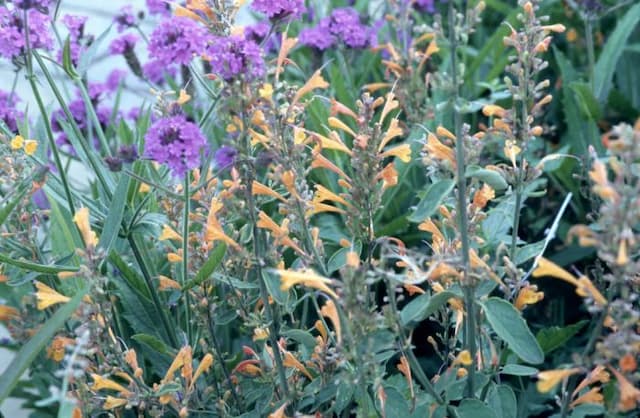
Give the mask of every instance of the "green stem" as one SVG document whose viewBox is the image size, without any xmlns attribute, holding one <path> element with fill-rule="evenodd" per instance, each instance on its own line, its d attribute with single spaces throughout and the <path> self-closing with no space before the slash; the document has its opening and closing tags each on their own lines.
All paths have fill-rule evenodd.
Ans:
<svg viewBox="0 0 640 418">
<path fill-rule="evenodd" d="M 593 92 L 595 89 L 595 79 L 594 75 L 595 69 L 595 50 L 593 36 L 593 21 L 591 16 L 584 16 L 585 32 L 585 36 L 586 46 L 588 58 L 588 73 L 591 89 Z"/>
<path fill-rule="evenodd" d="M 26 60 L 27 76 L 43 120 L 48 141 L 54 160 L 57 169 L 64 189 L 69 208 L 71 214 L 75 214 L 75 208 L 73 203 L 73 199 L 68 181 L 66 172 L 61 160 L 52 130 L 49 116 L 36 83 L 35 75 L 33 71 L 33 64 L 30 45 L 28 15 L 25 9 L 24 17 L 25 27 L 26 49 L 25 58 Z M 15 89 L 15 80 L 14 87 Z"/>
<path fill-rule="evenodd" d="M 160 316 L 161 320 L 171 344 L 176 348 L 180 347 L 175 333 L 175 329 L 172 327 L 166 312 L 154 285 L 153 284 L 151 274 L 150 274 L 143 256 L 142 255 L 135 239 L 132 235 L 128 235 L 128 241 L 133 252 L 135 258 L 139 266 L 154 304 Z"/>
<path fill-rule="evenodd" d="M 182 285 L 186 284 L 188 279 L 188 268 L 189 250 L 188 246 L 189 240 L 189 226 L 190 204 L 190 180 L 189 171 L 185 175 L 183 189 L 184 187 L 184 210 L 182 230 L 182 275 Z M 189 290 L 184 293 L 184 304 L 185 326 L 189 342 L 193 343 L 192 338 L 191 319 Z"/>
<path fill-rule="evenodd" d="M 475 295 L 475 286 L 469 274 L 470 256 L 470 242 L 468 234 L 467 197 L 466 187 L 464 139 L 462 129 L 462 117 L 456 106 L 459 98 L 459 84 L 457 70 L 457 40 L 455 22 L 455 10 L 453 1 L 449 1 L 449 12 L 448 19 L 451 67 L 451 74 L 454 92 L 452 100 L 452 109 L 454 116 L 456 143 L 457 180 L 457 204 L 458 226 L 460 233 L 462 256 L 462 263 L 464 278 L 463 286 L 464 302 L 466 316 L 464 338 L 465 349 L 470 353 L 472 362 L 468 367 L 468 376 L 466 390 L 466 397 L 475 398 L 476 341 L 476 318 Z"/>
</svg>

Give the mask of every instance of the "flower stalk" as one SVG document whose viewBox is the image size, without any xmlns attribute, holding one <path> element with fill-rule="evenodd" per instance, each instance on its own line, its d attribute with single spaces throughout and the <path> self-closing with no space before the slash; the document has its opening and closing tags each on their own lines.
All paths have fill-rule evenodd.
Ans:
<svg viewBox="0 0 640 418">
<path fill-rule="evenodd" d="M 471 354 L 472 362 L 467 368 L 468 372 L 466 392 L 466 396 L 472 399 L 475 395 L 476 343 L 476 326 L 475 285 L 470 276 L 470 245 L 467 210 L 467 187 L 465 173 L 465 147 L 462 117 L 457 107 L 457 103 L 460 97 L 457 54 L 458 42 L 458 37 L 456 25 L 456 11 L 453 1 L 449 1 L 448 16 L 451 70 L 451 80 L 453 90 L 451 108 L 454 118 L 454 123 L 456 142 L 455 150 L 457 166 L 457 220 L 460 235 L 462 258 L 464 305 L 466 314 L 464 333 L 464 347 Z"/>
</svg>

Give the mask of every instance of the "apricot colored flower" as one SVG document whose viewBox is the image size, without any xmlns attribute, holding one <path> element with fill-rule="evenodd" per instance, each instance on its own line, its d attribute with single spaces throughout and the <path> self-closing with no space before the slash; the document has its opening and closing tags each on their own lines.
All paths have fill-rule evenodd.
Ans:
<svg viewBox="0 0 640 418">
<path fill-rule="evenodd" d="M 85 244 L 88 248 L 92 248 L 96 247 L 98 243 L 98 239 L 95 232 L 91 230 L 90 222 L 89 217 L 89 208 L 83 207 L 76 211 L 73 220 L 76 224 L 82 236 L 83 240 Z"/>
<path fill-rule="evenodd" d="M 567 378 L 571 376 L 580 372 L 580 368 L 573 368 L 571 369 L 560 369 L 544 371 L 537 374 L 538 380 L 537 385 L 537 390 L 541 393 L 545 393 L 549 392 L 562 381 Z"/>
<path fill-rule="evenodd" d="M 43 283 L 38 281 L 36 281 L 35 285 L 38 291 L 36 292 L 37 304 L 37 309 L 42 310 L 59 303 L 64 303 L 69 302 L 70 298 L 59 293 L 57 291 Z"/>
<path fill-rule="evenodd" d="M 317 274 L 311 270 L 294 271 L 288 270 L 279 270 L 275 271 L 281 276 L 281 289 L 285 291 L 298 284 L 308 287 L 314 288 L 324 292 L 338 300 L 338 296 L 328 285 L 333 283 L 332 280 Z"/>
</svg>

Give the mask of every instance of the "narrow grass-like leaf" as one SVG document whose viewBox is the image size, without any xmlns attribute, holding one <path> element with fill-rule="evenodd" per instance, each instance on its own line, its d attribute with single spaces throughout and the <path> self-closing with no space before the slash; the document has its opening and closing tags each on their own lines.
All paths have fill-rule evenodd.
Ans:
<svg viewBox="0 0 640 418">
<path fill-rule="evenodd" d="M 48 344 L 57 331 L 63 326 L 65 322 L 74 312 L 82 300 L 86 292 L 85 287 L 77 292 L 71 300 L 63 305 L 43 324 L 29 341 L 24 345 L 11 362 L 6 370 L 0 377 L 0 405 L 9 396 L 21 377 L 44 347 Z"/>
<path fill-rule="evenodd" d="M 100 238 L 98 247 L 108 253 L 116 239 L 121 228 L 121 225 L 126 206 L 127 192 L 131 181 L 131 177 L 124 175 L 122 175 L 114 193 L 109 209 L 108 215 L 105 221 Z"/>
<path fill-rule="evenodd" d="M 618 23 L 614 31 L 606 41 L 594 69 L 594 95 L 598 98 L 600 102 L 604 102 L 611 88 L 616 66 L 618 61 L 625 49 L 625 45 L 628 39 L 634 31 L 634 29 L 640 20 L 640 2 L 629 9 L 624 16 Z"/>
<path fill-rule="evenodd" d="M 487 319 L 489 323 L 498 336 L 507 343 L 513 352 L 521 358 L 525 362 L 533 364 L 541 364 L 544 360 L 544 353 L 518 310 L 505 300 L 496 297 L 492 297 L 485 301 L 481 302 Z"/>
<path fill-rule="evenodd" d="M 0 253 L 0 262 L 8 264 L 31 271 L 46 274 L 57 274 L 61 272 L 74 272 L 78 271 L 78 268 L 73 266 L 59 266 L 45 265 L 22 260 L 16 260 L 4 254 Z"/>
</svg>

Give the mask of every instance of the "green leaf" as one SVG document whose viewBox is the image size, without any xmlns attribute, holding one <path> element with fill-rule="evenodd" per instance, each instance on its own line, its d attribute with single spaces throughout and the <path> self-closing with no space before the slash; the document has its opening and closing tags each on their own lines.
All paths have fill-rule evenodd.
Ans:
<svg viewBox="0 0 640 418">
<path fill-rule="evenodd" d="M 281 290 L 281 282 L 280 275 L 276 273 L 272 273 L 263 269 L 262 276 L 264 281 L 267 288 L 268 292 L 278 304 L 282 305 L 286 305 L 288 301 L 289 296 L 289 292 Z"/>
<path fill-rule="evenodd" d="M 606 41 L 594 69 L 594 94 L 601 103 L 605 101 L 611 88 L 615 69 L 619 59 L 624 51 L 626 42 L 633 32 L 640 19 L 640 2 L 629 9 L 623 18 L 619 20 L 617 25 L 614 31 Z"/>
<path fill-rule="evenodd" d="M 537 369 L 532 367 L 516 364 L 506 364 L 499 373 L 501 374 L 517 376 L 531 376 L 536 374 L 540 371 Z"/>
<path fill-rule="evenodd" d="M 79 270 L 78 267 L 70 266 L 60 266 L 44 265 L 36 263 L 26 261 L 22 260 L 16 260 L 4 254 L 0 253 L 0 262 L 8 264 L 31 271 L 46 274 L 51 274 L 55 275 L 61 272 L 75 272 Z"/>
<path fill-rule="evenodd" d="M 21 187 L 17 192 L 14 198 L 5 205 L 0 209 L 0 227 L 4 223 L 14 209 L 26 194 L 29 188 L 25 187 Z"/>
<path fill-rule="evenodd" d="M 80 75 L 84 76 L 92 62 L 97 53 L 102 47 L 102 45 L 107 38 L 110 32 L 111 26 L 110 26 L 105 30 L 97 37 L 96 37 L 88 48 L 82 52 L 78 62 L 77 69 Z"/>
<path fill-rule="evenodd" d="M 199 285 L 209 278 L 222 261 L 226 252 L 226 244 L 220 242 L 211 252 L 208 259 L 196 274 L 195 278 L 191 280 L 184 285 L 182 290 L 187 291 L 194 287 Z"/>
<path fill-rule="evenodd" d="M 131 338 L 138 342 L 146 345 L 152 349 L 157 352 L 165 355 L 172 356 L 173 354 L 172 352 L 166 344 L 156 337 L 148 334 L 134 334 Z"/>
<path fill-rule="evenodd" d="M 441 180 L 430 185 L 426 192 L 424 198 L 420 201 L 415 210 L 408 218 L 410 221 L 419 223 L 431 216 L 437 209 L 444 199 L 452 190 L 455 184 L 453 180 L 448 179 L 444 180 Z"/>
<path fill-rule="evenodd" d="M 308 332 L 303 330 L 297 329 L 290 329 L 283 332 L 282 333 L 283 336 L 291 339 L 303 345 L 308 349 L 313 350 L 317 344 L 316 339 Z"/>
<path fill-rule="evenodd" d="M 602 113 L 598 101 L 594 96 L 588 83 L 582 82 L 573 82 L 569 84 L 569 86 L 576 96 L 578 105 L 579 104 L 584 115 L 588 120 L 595 121 L 599 120 Z"/>
<path fill-rule="evenodd" d="M 497 418 L 511 418 L 517 416 L 517 402 L 516 397 L 511 387 L 503 384 L 499 385 L 496 385 L 491 388 L 486 399 L 488 405 L 496 414 Z"/>
<path fill-rule="evenodd" d="M 541 241 L 523 246 L 517 249 L 514 263 L 517 265 L 520 265 L 531 259 L 535 257 L 543 251 L 545 244 L 545 240 L 541 240 Z"/>
<path fill-rule="evenodd" d="M 522 317 L 520 312 L 505 300 L 495 297 L 493 297 L 481 303 L 484 309 L 486 317 L 489 323 L 498 336 L 507 343 L 512 350 L 525 362 L 533 364 L 541 364 L 544 360 L 544 354 L 540 346 Z"/>
<path fill-rule="evenodd" d="M 556 349 L 562 346 L 566 343 L 582 329 L 589 321 L 585 320 L 565 327 L 560 327 L 556 326 L 543 329 L 537 333 L 536 338 L 544 353 L 547 354 Z"/>
<path fill-rule="evenodd" d="M 20 350 L 9 365 L 5 372 L 0 377 L 0 406 L 9 395 L 21 377 L 44 347 L 48 344 L 59 329 L 63 326 L 66 321 L 75 311 L 81 302 L 87 291 L 87 288 L 82 288 L 75 294 L 73 298 L 59 308 L 44 324 L 38 331 Z"/>
<path fill-rule="evenodd" d="M 481 401 L 476 399 L 463 399 L 460 404 L 456 409 L 457 414 L 459 418 L 497 418 L 497 416 L 491 408 Z"/>
<path fill-rule="evenodd" d="M 476 165 L 471 165 L 466 168 L 465 175 L 466 178 L 477 178 L 484 182 L 497 191 L 504 190 L 509 186 L 506 181 L 501 174 L 496 171 L 482 168 Z"/>
<path fill-rule="evenodd" d="M 79 76 L 75 70 L 73 64 L 71 56 L 71 49 L 70 44 L 71 42 L 70 37 L 67 37 L 64 44 L 63 49 L 62 59 L 63 63 L 63 68 L 67 75 L 72 78 L 78 78 Z"/>
<path fill-rule="evenodd" d="M 126 205 L 127 192 L 131 181 L 131 177 L 122 175 L 121 177 L 110 204 L 107 219 L 106 217 L 99 241 L 98 248 L 103 250 L 108 254 L 120 231 Z"/>
<path fill-rule="evenodd" d="M 408 326 L 413 323 L 418 323 L 427 318 L 434 313 L 451 298 L 455 298 L 457 296 L 453 293 L 448 291 L 444 291 L 433 295 L 423 294 L 414 299 L 403 308 L 400 313 L 400 318 L 401 322 L 404 326 Z"/>
<path fill-rule="evenodd" d="M 341 248 L 334 253 L 330 258 L 327 264 L 328 275 L 338 270 L 346 265 L 346 257 L 349 252 L 354 252 L 359 255 L 362 249 L 362 245 L 360 241 L 357 241 L 353 247 Z"/>
</svg>

